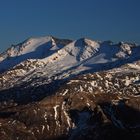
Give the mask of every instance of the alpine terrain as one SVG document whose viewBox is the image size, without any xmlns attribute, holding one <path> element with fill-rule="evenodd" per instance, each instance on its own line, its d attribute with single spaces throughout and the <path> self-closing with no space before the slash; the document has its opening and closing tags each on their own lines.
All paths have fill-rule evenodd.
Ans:
<svg viewBox="0 0 140 140">
<path fill-rule="evenodd" d="M 65 39 L 59 39 L 52 36 L 45 36 L 47 37 L 34 38 L 30 38 L 16 45 L 11 45 L 11 47 L 4 52 L 0 54 L 0 140 L 83 140 L 116 140 L 121 139 L 140 140 L 140 46 L 136 44 L 124 42 L 115 43 L 111 41 L 95 41 L 85 38 L 81 38 L 77 40 Z"/>
</svg>

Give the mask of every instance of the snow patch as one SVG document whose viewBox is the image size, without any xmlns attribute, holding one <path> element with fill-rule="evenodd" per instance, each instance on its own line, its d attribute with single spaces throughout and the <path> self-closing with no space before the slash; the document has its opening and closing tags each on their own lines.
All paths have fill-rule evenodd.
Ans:
<svg viewBox="0 0 140 140">
<path fill-rule="evenodd" d="M 93 87 L 98 87 L 98 85 L 96 81 L 92 81 L 91 84 Z"/>
<path fill-rule="evenodd" d="M 59 105 L 57 105 L 53 107 L 54 109 L 55 115 L 54 113 L 55 120 L 57 125 L 59 125 L 58 121 L 57 120 L 57 115 L 58 117 L 57 111 L 57 107 L 58 109 Z"/>
<path fill-rule="evenodd" d="M 71 126 L 71 119 L 66 111 L 64 105 L 65 107 L 65 102 L 63 102 L 62 105 L 62 109 L 67 120 L 67 122 L 70 129 Z"/>
<path fill-rule="evenodd" d="M 67 94 L 69 90 L 67 88 L 64 93 L 61 95 L 65 96 Z"/>
</svg>

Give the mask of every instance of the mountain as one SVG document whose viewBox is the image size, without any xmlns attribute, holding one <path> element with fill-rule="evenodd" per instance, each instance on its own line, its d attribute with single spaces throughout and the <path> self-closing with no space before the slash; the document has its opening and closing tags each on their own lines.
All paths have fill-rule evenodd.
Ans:
<svg viewBox="0 0 140 140">
<path fill-rule="evenodd" d="M 29 39 L 9 49 L 1 55 L 0 71 L 5 73 L 0 76 L 0 82 L 1 80 L 0 88 L 3 89 L 11 87 L 21 84 L 24 82 L 33 81 L 32 85 L 36 84 L 38 86 L 50 83 L 55 80 L 63 80 L 68 79 L 77 75 L 83 73 L 95 72 L 109 69 L 117 67 L 127 63 L 133 62 L 140 59 L 139 55 L 140 47 L 134 44 L 123 43 L 123 42 L 114 45 L 111 41 L 99 42 L 84 38 L 79 39 L 74 41 L 62 39 L 57 39 L 53 37 L 43 37 L 41 38 L 33 39 Z M 32 81 L 33 77 L 37 79 Z"/>
<path fill-rule="evenodd" d="M 1 61 L 0 67 L 1 67 L 0 71 L 3 71 L 8 69 L 22 62 L 27 60 L 28 59 L 41 59 L 49 56 L 66 45 L 71 42 L 71 40 L 59 39 L 55 38 L 51 36 L 46 36 L 48 37 L 32 38 L 28 39 L 24 41 L 23 42 L 16 45 L 12 45 L 11 48 L 7 49 L 7 51 L 1 54 L 0 55 L 0 63 Z"/>
<path fill-rule="evenodd" d="M 17 139 L 34 140 L 59 139 L 82 140 L 97 140 L 112 139 L 112 140 L 121 138 L 126 139 L 140 139 L 140 107 L 139 109 L 140 101 L 140 53 L 139 55 L 140 46 L 132 43 L 123 43 L 125 42 L 114 43 L 110 41 L 95 41 L 85 38 L 81 38 L 77 40 L 63 39 L 59 39 L 52 36 L 45 36 L 47 37 L 34 38 L 30 38 L 19 44 L 13 45 L 6 51 L 0 55 L 0 107 L 0 139 L 8 139 L 13 140 Z"/>
</svg>

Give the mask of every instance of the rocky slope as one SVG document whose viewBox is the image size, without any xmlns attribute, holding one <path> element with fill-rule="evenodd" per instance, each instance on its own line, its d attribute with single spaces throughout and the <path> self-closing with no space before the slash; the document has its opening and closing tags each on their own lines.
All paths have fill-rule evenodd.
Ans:
<svg viewBox="0 0 140 140">
<path fill-rule="evenodd" d="M 114 140 L 121 139 L 140 139 L 140 59 L 139 51 L 140 47 L 134 44 L 126 43 L 122 43 L 114 44 L 110 41 L 102 42 L 98 42 L 83 38 L 75 41 L 57 39 L 53 37 L 43 37 L 45 38 L 32 39 L 31 44 L 26 43 L 30 40 L 27 40 L 22 44 L 14 46 L 9 51 L 11 55 L 7 55 L 7 52 L 1 54 L 0 68 L 4 70 L 0 75 L 0 139 L 7 140 L 52 140 L 57 139 L 82 140 L 106 140 L 110 139 Z M 41 44 L 45 47 L 39 49 Z M 20 52 L 18 48 L 22 48 Z"/>
</svg>

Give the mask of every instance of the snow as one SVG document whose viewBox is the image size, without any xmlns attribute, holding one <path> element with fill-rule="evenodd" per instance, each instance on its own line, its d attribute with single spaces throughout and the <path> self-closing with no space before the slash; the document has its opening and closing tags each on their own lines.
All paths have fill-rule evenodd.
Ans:
<svg viewBox="0 0 140 140">
<path fill-rule="evenodd" d="M 30 81 L 33 78 L 38 78 L 39 80 L 32 83 L 32 86 L 38 86 L 43 84 L 47 84 L 51 82 L 51 80 L 59 80 L 69 78 L 74 75 L 87 71 L 91 71 L 94 72 L 111 68 L 117 64 L 122 64 L 119 58 L 115 56 L 121 52 L 127 55 L 132 55 L 134 58 L 140 56 L 136 52 L 133 56 L 133 51 L 140 52 L 140 47 L 133 47 L 133 50 L 130 48 L 133 46 L 126 44 L 122 44 L 121 46 L 117 45 L 112 45 L 109 43 L 99 42 L 84 38 L 73 41 L 65 45 L 61 46 L 51 37 L 47 36 L 48 37 L 32 38 L 27 40 L 20 44 L 13 47 L 6 52 L 0 55 L 0 70 L 12 68 L 9 72 L 6 73 L 6 77 L 4 76 L 0 77 L 0 82 L 3 83 L 0 87 L 4 85 L 5 82 L 9 83 L 9 85 L 14 86 L 15 84 L 19 84 L 26 81 Z M 130 65 L 129 66 L 135 69 L 140 70 L 140 65 Z M 96 81 L 92 81 L 91 84 L 93 87 L 97 87 Z M 79 80 L 74 80 L 69 82 L 69 84 L 75 82 L 79 82 Z M 41 78 L 46 78 L 46 81 L 44 83 Z M 97 74 L 97 77 L 103 80 L 101 76 Z M 68 92 L 66 91 L 62 94 L 64 95 Z M 6 57 L 10 54 L 11 58 Z M 107 78 L 111 78 L 109 74 Z M 106 83 L 106 87 L 108 87 L 108 83 Z M 80 90 L 83 91 L 83 90 L 80 86 Z M 125 59 L 129 57 L 120 58 Z M 91 91 L 92 93 L 92 89 L 88 89 Z"/>
<path fill-rule="evenodd" d="M 59 106 L 60 105 L 56 105 L 55 107 L 54 105 L 55 116 L 55 120 L 57 120 L 57 109 Z"/>
<path fill-rule="evenodd" d="M 90 105 L 87 101 L 86 105 L 87 103 L 87 106 L 91 106 Z"/>
<path fill-rule="evenodd" d="M 67 88 L 63 94 L 62 93 L 63 96 L 67 94 L 69 90 Z"/>
<path fill-rule="evenodd" d="M 37 112 L 35 109 L 34 109 L 33 111 L 35 114 L 36 116 Z"/>
<path fill-rule="evenodd" d="M 69 80 L 71 81 L 66 84 L 68 84 L 77 83 L 81 81 L 79 80 Z"/>
<path fill-rule="evenodd" d="M 131 80 L 127 79 L 126 78 L 125 85 L 125 86 L 129 86 L 131 84 Z"/>
<path fill-rule="evenodd" d="M 84 90 L 82 86 L 80 84 L 80 91 L 83 92 L 83 90 Z"/>
<path fill-rule="evenodd" d="M 49 36 L 45 36 L 47 37 L 34 38 L 28 39 L 22 43 L 19 44 L 13 47 L 12 47 L 6 52 L 2 55 L 1 53 L 0 66 L 4 68 L 2 69 L 7 69 L 16 65 L 25 60 L 30 59 L 39 59 L 45 57 L 46 57 L 52 53 L 53 51 L 53 53 L 59 49 L 59 47 L 54 44 L 54 40 Z M 10 56 L 10 58 L 7 57 Z M 6 59 L 7 58 L 9 59 Z"/>
<path fill-rule="evenodd" d="M 47 127 L 48 131 L 50 128 L 50 126 L 48 124 Z"/>
<path fill-rule="evenodd" d="M 89 94 L 90 93 L 94 92 L 93 91 L 92 87 L 88 87 Z"/>
<path fill-rule="evenodd" d="M 115 55 L 119 58 L 125 58 L 126 56 L 126 54 L 122 51 L 119 52 Z"/>
<path fill-rule="evenodd" d="M 46 123 L 47 121 L 47 112 L 45 112 L 44 117 Z"/>
<path fill-rule="evenodd" d="M 105 81 L 105 85 L 108 89 L 109 85 L 109 83 L 106 79 Z"/>
<path fill-rule="evenodd" d="M 42 134 L 44 131 L 45 127 L 46 126 L 42 125 Z"/>
<path fill-rule="evenodd" d="M 140 65 L 132 64 L 128 64 L 128 66 L 134 69 L 140 70 Z"/>
<path fill-rule="evenodd" d="M 62 109 L 66 118 L 67 122 L 69 127 L 71 127 L 71 119 L 66 111 L 64 105 L 65 107 L 65 102 L 63 102 L 62 105 Z"/>
<path fill-rule="evenodd" d="M 39 129 L 38 128 L 37 132 L 40 133 Z"/>
<path fill-rule="evenodd" d="M 58 121 L 57 120 L 57 114 L 58 116 L 57 112 L 57 108 L 60 106 L 58 105 L 57 105 L 53 107 L 54 109 L 55 115 L 54 113 L 55 120 L 57 125 L 59 125 Z"/>
<path fill-rule="evenodd" d="M 91 84 L 93 87 L 97 87 L 98 86 L 96 81 L 92 81 Z"/>
</svg>

